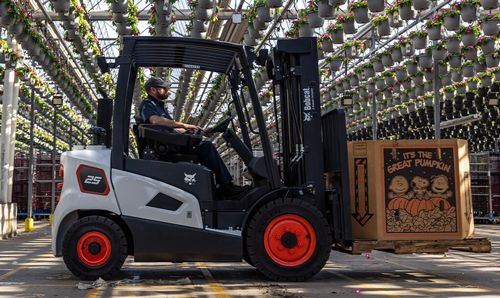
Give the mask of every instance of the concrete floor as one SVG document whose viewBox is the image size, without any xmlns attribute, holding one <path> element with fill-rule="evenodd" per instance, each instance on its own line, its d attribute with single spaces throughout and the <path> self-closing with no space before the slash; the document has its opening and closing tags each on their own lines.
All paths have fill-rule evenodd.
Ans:
<svg viewBox="0 0 500 298">
<path fill-rule="evenodd" d="M 186 263 L 182 264 L 162 263 L 134 263 L 130 257 L 115 280 L 139 278 L 141 283 L 86 290 L 80 290 L 76 286 L 80 281 L 69 273 L 61 258 L 56 258 L 51 255 L 50 249 L 51 235 L 47 222 L 35 222 L 35 231 L 31 233 L 21 232 L 19 236 L 13 239 L 0 241 L 0 297 L 181 297 L 281 297 L 385 297 L 500 297 L 500 225 L 481 225 L 476 228 L 476 237 L 491 237 L 494 251 L 490 254 L 478 254 L 460 251 L 451 251 L 445 255 L 397 255 L 381 252 L 374 252 L 367 256 L 355 256 L 333 251 L 326 266 L 316 277 L 305 283 L 277 283 L 264 279 L 257 270 L 245 263 Z M 23 232 L 24 226 L 20 221 L 18 228 Z"/>
</svg>

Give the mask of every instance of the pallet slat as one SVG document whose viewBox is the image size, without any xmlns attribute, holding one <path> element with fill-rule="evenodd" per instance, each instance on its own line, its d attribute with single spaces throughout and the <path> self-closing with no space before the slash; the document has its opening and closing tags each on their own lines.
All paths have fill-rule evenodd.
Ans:
<svg viewBox="0 0 500 298">
<path fill-rule="evenodd" d="M 471 252 L 484 253 L 491 253 L 491 242 L 490 238 L 470 238 L 472 239 L 450 240 L 423 240 L 409 241 L 369 240 L 356 240 L 354 241 L 351 249 L 347 249 L 351 254 L 356 254 L 369 253 L 375 250 L 380 250 L 389 251 L 398 254 L 425 253 L 442 253 L 446 252 L 450 249 L 463 248 L 468 248 Z M 338 250 L 346 250 L 346 249 L 337 247 Z"/>
</svg>

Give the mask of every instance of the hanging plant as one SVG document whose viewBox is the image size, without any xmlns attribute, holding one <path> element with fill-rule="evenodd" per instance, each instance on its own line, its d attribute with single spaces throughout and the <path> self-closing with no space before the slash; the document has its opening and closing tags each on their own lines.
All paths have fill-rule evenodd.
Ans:
<svg viewBox="0 0 500 298">
<path fill-rule="evenodd" d="M 444 23 L 445 28 L 450 31 L 454 31 L 459 29 L 460 25 L 460 12 L 453 6 L 450 8 L 446 9 L 442 9 L 440 15 L 443 17 Z"/>
<path fill-rule="evenodd" d="M 498 34 L 499 30 L 498 24 L 499 20 L 499 18 L 498 13 L 494 14 L 490 13 L 485 16 L 481 17 L 480 21 L 481 27 L 485 35 L 494 35 Z"/>
<path fill-rule="evenodd" d="M 343 13 L 338 15 L 336 19 L 340 24 L 350 21 L 354 21 L 354 14 L 351 12 L 346 12 L 348 13 Z"/>
</svg>

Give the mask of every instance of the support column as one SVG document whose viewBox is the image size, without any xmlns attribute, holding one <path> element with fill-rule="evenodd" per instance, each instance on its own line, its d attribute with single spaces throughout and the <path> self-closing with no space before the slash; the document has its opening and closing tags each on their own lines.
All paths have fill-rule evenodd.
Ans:
<svg viewBox="0 0 500 298">
<path fill-rule="evenodd" d="M 1 164 L 0 181 L 0 239 L 12 237 L 17 234 L 17 204 L 12 204 L 12 192 L 14 164 L 15 142 L 18 103 L 19 83 L 19 78 L 15 76 L 15 64 L 7 62 L 4 77 L 3 111 L 2 120 L 0 146 L 0 160 Z M 12 37 L 8 37 L 7 43 L 9 47 L 19 50 L 16 41 Z"/>
<path fill-rule="evenodd" d="M 439 61 L 438 60 L 434 60 L 434 116 L 435 124 L 434 123 L 435 130 L 435 138 L 436 140 L 441 139 L 441 129 L 440 125 L 441 119 L 441 106 L 440 108 L 441 97 L 439 93 L 440 85 L 440 80 L 438 70 L 439 65 Z"/>
</svg>

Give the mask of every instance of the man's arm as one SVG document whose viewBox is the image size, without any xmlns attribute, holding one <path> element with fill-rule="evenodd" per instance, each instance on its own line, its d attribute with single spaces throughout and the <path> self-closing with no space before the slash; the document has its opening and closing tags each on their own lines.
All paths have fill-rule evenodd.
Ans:
<svg viewBox="0 0 500 298">
<path fill-rule="evenodd" d="M 197 131 L 203 129 L 200 127 L 195 125 L 185 124 L 181 122 L 178 122 L 164 117 L 156 116 L 158 115 L 154 115 L 149 118 L 149 122 L 155 125 L 162 125 L 167 126 L 173 128 L 192 129 Z"/>
</svg>

